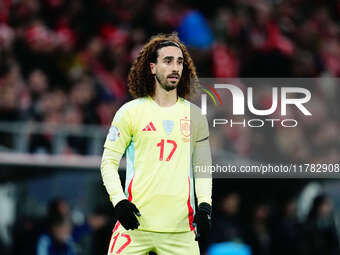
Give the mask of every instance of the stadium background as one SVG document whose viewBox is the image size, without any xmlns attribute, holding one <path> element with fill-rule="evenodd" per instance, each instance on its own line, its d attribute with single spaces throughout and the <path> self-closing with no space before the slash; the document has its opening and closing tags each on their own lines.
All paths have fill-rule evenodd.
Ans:
<svg viewBox="0 0 340 255">
<path fill-rule="evenodd" d="M 106 254 L 108 241 L 114 220 L 113 212 L 102 184 L 98 167 L 104 138 L 115 111 L 130 98 L 126 89 L 127 73 L 141 46 L 154 34 L 176 31 L 190 50 L 200 77 L 326 77 L 335 78 L 340 75 L 340 1 L 304 0 L 246 0 L 222 2 L 218 1 L 183 1 L 163 0 L 156 1 L 118 0 L 0 0 L 0 136 L 0 254 L 34 254 L 37 239 L 48 223 L 50 213 L 54 210 L 62 212 L 73 221 L 72 234 L 79 254 Z M 337 219 L 340 205 L 340 183 L 336 180 L 296 179 L 215 179 L 213 194 L 214 209 L 213 220 L 213 233 L 209 242 L 200 245 L 204 251 L 213 243 L 230 241 L 249 244 L 255 255 L 280 254 L 339 254 Z M 238 158 L 242 161 L 339 163 L 340 145 L 339 84 L 326 83 L 310 86 L 313 96 L 313 119 L 308 128 L 298 128 L 287 131 L 277 129 L 256 133 L 245 127 L 210 134 L 214 161 Z M 119 172 L 124 179 L 124 161 Z M 266 97 L 257 103 L 267 105 Z"/>
</svg>

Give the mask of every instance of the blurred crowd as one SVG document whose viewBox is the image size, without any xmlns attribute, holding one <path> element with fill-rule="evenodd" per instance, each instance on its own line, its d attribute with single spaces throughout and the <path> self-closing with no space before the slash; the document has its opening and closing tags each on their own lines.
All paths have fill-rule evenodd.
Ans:
<svg viewBox="0 0 340 255">
<path fill-rule="evenodd" d="M 142 46 L 153 34 L 177 31 L 190 50 L 200 77 L 277 77 L 332 78 L 323 83 L 314 82 L 306 87 L 312 92 L 312 100 L 307 106 L 314 115 L 309 119 L 292 111 L 290 117 L 300 120 L 297 128 L 245 128 L 238 126 L 211 131 L 211 140 L 213 155 L 221 151 L 229 151 L 246 158 L 279 162 L 293 162 L 338 163 L 340 152 L 340 122 L 339 107 L 340 85 L 337 79 L 340 75 L 340 0 L 247 0 L 213 1 L 137 0 L 0 0 L 0 121 L 14 122 L 19 121 L 78 126 L 83 124 L 109 126 L 115 112 L 122 104 L 130 99 L 126 87 L 128 71 Z M 317 197 L 307 219 L 303 223 L 296 219 L 295 199 L 288 199 L 280 204 L 281 209 L 275 211 L 269 202 L 263 201 L 241 211 L 242 197 L 234 192 L 220 199 L 216 208 L 211 239 L 205 246 L 221 242 L 236 242 L 248 244 L 256 255 L 280 254 L 327 255 L 339 254 L 339 246 L 332 215 L 332 202 L 325 196 Z M 81 226 L 75 226 L 70 217 L 70 208 L 64 200 L 52 201 L 45 220 L 41 222 L 26 220 L 22 223 L 18 222 L 13 235 L 13 254 L 33 254 L 38 246 L 39 255 L 47 254 L 46 249 L 56 251 L 52 254 L 105 254 L 113 224 L 108 213 L 99 208 Z M 52 153 L 51 143 L 53 132 L 48 129 L 41 135 L 30 136 L 29 151 L 33 153 Z M 62 153 L 88 154 L 88 141 L 73 137 Z M 255 105 L 266 107 L 271 104 L 271 89 L 258 87 Z M 8 135 L 0 132 L 1 145 L 12 149 L 13 143 L 7 140 Z"/>
<path fill-rule="evenodd" d="M 99 206 L 87 216 L 85 220 L 79 220 L 75 217 L 71 207 L 65 199 L 61 198 L 50 199 L 45 217 L 25 217 L 18 219 L 13 228 L 12 235 L 12 245 L 6 249 L 1 250 L 2 254 L 14 254 L 59 255 L 84 255 L 107 254 L 107 249 L 110 239 L 114 222 L 112 211 L 112 207 Z"/>
<path fill-rule="evenodd" d="M 126 88 L 127 74 L 132 63 L 144 43 L 154 34 L 177 31 L 190 50 L 200 77 L 328 77 L 335 78 L 340 75 L 340 1 L 302 0 L 273 1 L 265 0 L 248 0 L 220 2 L 214 0 L 208 5 L 194 1 L 161 0 L 157 1 L 81 0 L 68 1 L 64 0 L 2 0 L 0 7 L 0 121 L 33 121 L 48 124 L 64 124 L 76 126 L 83 124 L 109 125 L 115 112 L 120 105 L 130 99 Z M 221 133 L 227 142 L 215 148 L 228 148 L 248 157 L 255 154 L 265 144 L 272 157 L 305 160 L 321 155 L 321 160 L 331 162 L 339 155 L 339 138 L 336 134 L 339 124 L 338 102 L 337 97 L 340 93 L 339 84 L 333 83 L 311 86 L 314 101 L 312 105 L 313 117 L 303 128 L 266 130 L 262 129 L 257 133 L 246 128 L 236 128 Z M 32 137 L 29 151 L 51 153 L 50 142 L 53 132 L 46 131 L 42 136 Z M 86 141 L 76 139 L 73 146 L 63 149 L 65 153 L 87 154 Z M 269 104 L 265 97 L 257 98 L 259 106 Z M 214 140 L 225 141 L 216 135 Z M 269 137 L 268 132 L 275 133 Z M 322 149 L 324 156 L 318 152 Z"/>
<path fill-rule="evenodd" d="M 287 254 L 296 255 L 318 255 L 322 254 L 333 255 L 340 253 L 339 238 L 336 229 L 333 212 L 333 202 L 326 194 L 320 194 L 315 197 L 307 217 L 302 222 L 297 216 L 297 199 L 294 197 L 286 197 L 280 201 L 258 200 L 250 205 L 245 205 L 242 200 L 242 196 L 237 192 L 231 192 L 226 195 L 221 197 L 216 204 L 216 213 L 213 222 L 212 234 L 210 238 L 210 242 L 207 244 L 209 255 L 228 254 L 246 254 L 244 253 L 228 253 L 226 248 L 224 254 L 222 247 L 219 253 L 214 251 L 214 245 L 220 243 L 219 248 L 223 242 L 226 245 L 232 243 L 244 244 L 251 248 L 252 255 L 283 255 Z"/>
<path fill-rule="evenodd" d="M 258 199 L 250 203 L 244 203 L 242 194 L 236 191 L 232 191 L 222 196 L 218 196 L 214 206 L 212 230 L 208 240 L 200 244 L 202 254 L 211 255 L 227 255 L 246 254 L 248 253 L 228 252 L 228 246 L 235 245 L 246 247 L 250 250 L 252 255 L 284 255 L 288 254 L 295 255 L 335 255 L 340 253 L 339 239 L 335 224 L 332 199 L 326 195 L 321 193 L 315 197 L 305 219 L 301 220 L 297 215 L 297 199 L 293 196 L 286 196 L 278 201 L 272 201 L 264 199 Z M 0 250 L 5 255 L 17 254 L 56 255 L 107 255 L 107 249 L 114 224 L 112 207 L 99 206 L 82 221 L 77 220 L 68 202 L 62 198 L 55 198 L 49 202 L 45 217 L 41 218 L 26 217 L 18 219 L 12 229 L 12 245 Z"/>
<path fill-rule="evenodd" d="M 154 34 L 178 31 L 182 39 L 190 49 L 200 77 L 338 77 L 340 73 L 340 1 L 321 1 L 292 0 L 286 1 L 246 0 L 212 4 L 208 7 L 192 1 L 161 0 L 152 2 L 130 0 L 126 1 L 108 0 L 91 1 L 41 0 L 16 1 L 5 0 L 0 2 L 0 121 L 32 121 L 47 124 L 64 124 L 76 126 L 83 124 L 109 125 L 116 110 L 121 104 L 130 99 L 126 88 L 127 74 L 131 65 L 143 44 Z M 231 129 L 223 134 L 228 142 L 216 147 L 231 149 L 246 156 L 252 156 L 264 143 L 273 157 L 304 160 L 314 157 L 320 148 L 326 148 L 321 160 L 333 161 L 339 154 L 339 137 L 335 134 L 339 125 L 338 102 L 336 98 L 340 93 L 338 84 L 328 84 L 312 86 L 313 100 L 313 123 L 308 123 L 302 128 L 312 130 L 306 133 L 301 128 L 268 130 L 276 134 L 269 136 L 262 128 L 257 135 L 247 128 Z M 30 152 L 52 153 L 50 142 L 53 132 L 46 131 L 43 135 L 31 137 Z M 86 154 L 86 141 L 74 138 L 62 152 L 68 153 Z M 266 104 L 266 98 L 259 98 L 258 104 Z M 216 140 L 225 141 L 216 135 Z"/>
</svg>

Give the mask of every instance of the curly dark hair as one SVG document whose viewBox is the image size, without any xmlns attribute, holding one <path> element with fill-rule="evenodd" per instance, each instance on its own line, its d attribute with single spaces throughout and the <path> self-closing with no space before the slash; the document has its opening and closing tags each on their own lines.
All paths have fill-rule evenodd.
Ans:
<svg viewBox="0 0 340 255">
<path fill-rule="evenodd" d="M 148 96 L 153 96 L 155 89 L 155 81 L 154 76 L 151 72 L 149 63 L 156 63 L 158 55 L 159 44 L 166 42 L 172 42 L 177 45 L 182 51 L 184 60 L 183 63 L 183 69 L 181 78 L 177 87 L 177 92 L 178 96 L 185 98 L 189 98 L 190 92 L 194 92 L 193 91 L 197 85 L 198 80 L 196 72 L 195 67 L 187 49 L 180 41 L 176 33 L 165 35 L 167 34 L 159 34 L 152 37 L 148 43 L 146 43 L 140 52 L 130 70 L 128 77 L 128 88 L 131 95 L 135 98 L 143 97 Z M 192 86 L 190 86 L 191 78 L 193 82 L 194 81 Z"/>
</svg>

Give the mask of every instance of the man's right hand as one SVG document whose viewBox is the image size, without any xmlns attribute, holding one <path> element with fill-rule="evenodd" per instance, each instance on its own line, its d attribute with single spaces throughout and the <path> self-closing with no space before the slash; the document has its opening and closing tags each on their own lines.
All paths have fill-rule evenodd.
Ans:
<svg viewBox="0 0 340 255">
<path fill-rule="evenodd" d="M 125 198 L 124 200 L 122 200 L 116 204 L 115 209 L 116 215 L 118 220 L 125 229 L 127 230 L 132 229 L 130 230 L 137 229 L 139 225 L 140 225 L 136 216 L 141 216 L 140 212 L 139 211 L 135 205 Z"/>
</svg>

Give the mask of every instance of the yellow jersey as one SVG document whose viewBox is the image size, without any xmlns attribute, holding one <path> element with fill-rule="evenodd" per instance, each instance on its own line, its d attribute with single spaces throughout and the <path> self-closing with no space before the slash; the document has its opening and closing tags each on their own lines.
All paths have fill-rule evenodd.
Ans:
<svg viewBox="0 0 340 255">
<path fill-rule="evenodd" d="M 120 155 L 126 154 L 127 165 L 126 170 L 125 196 L 136 205 L 142 215 L 138 218 L 140 225 L 138 230 L 161 232 L 183 232 L 193 230 L 194 198 L 194 192 L 192 162 L 195 142 L 203 140 L 209 136 L 208 125 L 206 118 L 200 114 L 200 109 L 183 98 L 179 98 L 173 106 L 167 107 L 161 107 L 150 97 L 143 97 L 131 101 L 123 105 L 116 113 L 104 145 L 105 149 L 111 150 Z M 114 205 L 123 198 L 120 193 L 121 187 L 113 187 L 110 196 Z M 211 186 L 201 188 L 207 189 L 206 196 L 200 197 L 201 202 L 207 202 L 211 205 Z"/>
</svg>

